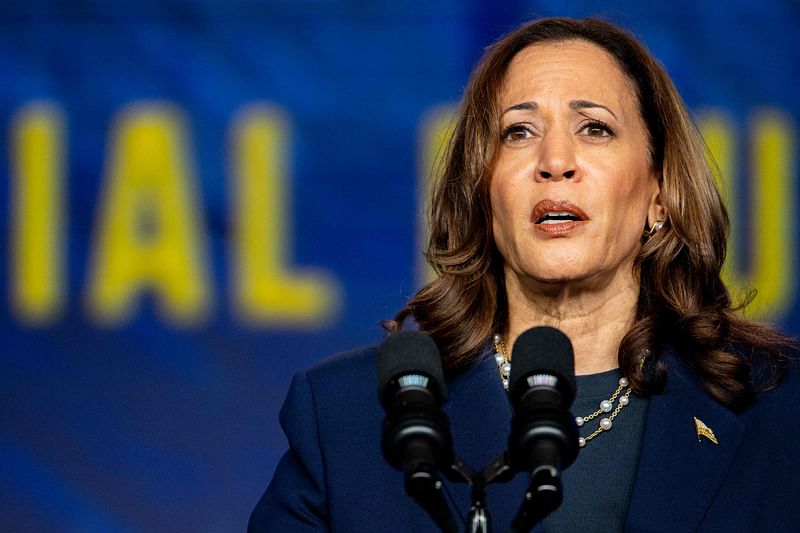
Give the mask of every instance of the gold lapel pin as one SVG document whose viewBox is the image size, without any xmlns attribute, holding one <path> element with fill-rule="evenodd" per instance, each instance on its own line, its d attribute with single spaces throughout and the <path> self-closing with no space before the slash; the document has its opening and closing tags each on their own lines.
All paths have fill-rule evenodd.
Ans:
<svg viewBox="0 0 800 533">
<path fill-rule="evenodd" d="M 712 429 L 708 427 L 705 423 L 696 417 L 693 417 L 696 431 L 697 435 L 698 443 L 701 442 L 701 437 L 704 437 L 716 445 L 719 444 L 717 439 Z"/>
</svg>

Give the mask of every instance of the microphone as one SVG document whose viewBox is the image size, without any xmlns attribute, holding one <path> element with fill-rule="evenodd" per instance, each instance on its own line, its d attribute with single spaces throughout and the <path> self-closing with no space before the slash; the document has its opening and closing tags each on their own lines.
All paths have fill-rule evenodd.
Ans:
<svg viewBox="0 0 800 533">
<path fill-rule="evenodd" d="M 380 346 L 377 363 L 379 400 L 386 412 L 383 424 L 382 451 L 384 457 L 391 466 L 405 473 L 405 490 L 434 520 L 443 531 L 454 532 L 458 530 L 442 493 L 442 484 L 437 475 L 437 471 L 449 468 L 454 462 L 452 439 L 447 419 L 440 407 L 447 396 L 438 348 L 429 336 L 421 332 L 405 331 L 390 335 Z"/>
<path fill-rule="evenodd" d="M 522 505 L 512 523 L 512 531 L 527 531 L 559 506 L 562 500 L 560 472 L 574 462 L 579 449 L 577 428 L 569 410 L 575 396 L 574 354 L 570 340 L 562 331 L 550 327 L 536 327 L 523 332 L 514 343 L 511 375 L 510 401 L 514 412 L 509 440 L 509 459 L 513 470 L 528 472 L 531 482 Z"/>
</svg>

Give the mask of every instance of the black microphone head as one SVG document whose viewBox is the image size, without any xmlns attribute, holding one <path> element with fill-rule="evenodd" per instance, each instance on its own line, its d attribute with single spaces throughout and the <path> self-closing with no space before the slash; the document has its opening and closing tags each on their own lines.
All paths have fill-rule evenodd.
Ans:
<svg viewBox="0 0 800 533">
<path fill-rule="evenodd" d="M 432 338 L 424 333 L 415 331 L 402 331 L 388 336 L 380 346 L 377 363 L 378 383 L 378 391 L 381 402 L 385 405 L 387 392 L 393 388 L 389 386 L 393 380 L 404 375 L 421 375 L 427 377 L 430 381 L 424 386 L 439 396 L 439 401 L 447 400 L 447 392 L 444 379 L 439 350 Z"/>
<path fill-rule="evenodd" d="M 561 393 L 564 410 L 569 408 L 574 400 L 576 386 L 575 382 L 574 359 L 573 347 L 568 337 L 558 329 L 545 326 L 532 328 L 522 333 L 514 343 L 510 378 L 511 388 L 510 392 L 512 405 L 516 408 L 525 392 L 532 386 L 527 379 L 533 375 L 548 375 L 557 377 L 554 387 Z"/>
</svg>

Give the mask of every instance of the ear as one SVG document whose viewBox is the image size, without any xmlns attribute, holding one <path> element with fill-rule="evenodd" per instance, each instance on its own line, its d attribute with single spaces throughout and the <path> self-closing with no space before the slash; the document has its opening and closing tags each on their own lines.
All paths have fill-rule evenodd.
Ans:
<svg viewBox="0 0 800 533">
<path fill-rule="evenodd" d="M 666 208 L 662 201 L 661 190 L 661 181 L 660 176 L 654 176 L 655 187 L 651 196 L 648 210 L 647 223 L 647 227 L 651 228 L 657 221 L 666 222 L 668 213 Z"/>
</svg>

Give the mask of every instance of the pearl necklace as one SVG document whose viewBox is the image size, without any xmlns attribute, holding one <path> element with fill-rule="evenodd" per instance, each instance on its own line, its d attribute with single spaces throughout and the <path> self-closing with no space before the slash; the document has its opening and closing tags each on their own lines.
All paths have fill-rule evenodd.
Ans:
<svg viewBox="0 0 800 533">
<path fill-rule="evenodd" d="M 612 413 L 600 419 L 598 427 L 586 437 L 579 437 L 579 446 L 584 448 L 585 444 L 602 433 L 612 430 L 614 420 L 622 409 L 629 404 L 633 388 L 628 387 L 628 379 L 621 376 L 618 381 L 618 386 L 609 399 L 601 401 L 597 410 L 586 416 L 576 416 L 575 420 L 577 427 L 582 427 L 588 422 L 606 413 Z M 508 392 L 511 367 L 511 362 L 508 356 L 503 336 L 495 333 L 493 340 L 495 351 L 495 357 L 504 389 Z M 627 387 L 623 395 L 621 392 Z M 614 402 L 618 402 L 615 408 Z"/>
</svg>

